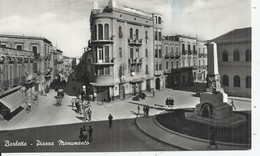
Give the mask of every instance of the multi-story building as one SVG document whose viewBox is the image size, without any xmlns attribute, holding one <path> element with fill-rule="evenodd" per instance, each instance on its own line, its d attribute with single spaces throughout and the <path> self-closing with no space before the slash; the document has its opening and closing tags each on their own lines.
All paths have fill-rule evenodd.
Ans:
<svg viewBox="0 0 260 156">
<path fill-rule="evenodd" d="M 198 81 L 202 82 L 206 80 L 207 70 L 207 50 L 205 41 L 201 41 L 196 38 L 180 35 L 174 36 L 166 36 L 163 40 L 163 53 L 164 71 L 166 87 L 171 88 L 181 86 L 189 86 L 194 82 Z"/>
<path fill-rule="evenodd" d="M 1 45 L 6 47 L 15 49 L 19 50 L 32 51 L 34 55 L 34 61 L 33 68 L 34 72 L 38 75 L 37 81 L 33 90 L 37 92 L 40 92 L 44 94 L 47 86 L 50 85 L 50 82 L 52 70 L 50 64 L 51 66 L 51 55 L 50 53 L 53 49 L 51 41 L 43 37 L 22 36 L 16 35 L 5 35 L 1 34 L 0 37 Z"/>
<path fill-rule="evenodd" d="M 36 76 L 33 71 L 34 54 L 30 51 L 20 50 L 6 47 L 6 43 L 1 42 L 0 51 L 0 116 L 5 116 L 15 111 L 16 109 L 24 104 L 26 100 L 30 100 L 31 96 L 33 92 L 32 90 L 33 84 L 36 80 Z M 23 93 L 20 89 L 24 90 Z"/>
<path fill-rule="evenodd" d="M 140 94 L 144 90 L 150 90 L 154 88 L 154 41 L 155 32 L 154 29 L 154 19 L 156 15 L 151 14 L 138 10 L 121 5 L 116 3 L 115 0 L 110 0 L 108 6 L 104 8 L 99 8 L 98 3 L 95 1 L 94 8 L 91 12 L 90 20 L 91 34 L 92 63 L 91 63 L 94 73 L 94 82 L 92 84 L 96 93 L 94 95 L 100 102 L 101 100 L 108 101 L 112 100 L 116 97 L 123 99 L 129 94 Z M 162 66 L 160 71 L 163 71 Z"/>
<path fill-rule="evenodd" d="M 152 14 L 153 16 L 154 38 L 153 42 L 154 46 L 154 67 L 155 85 L 155 89 L 157 90 L 161 90 L 165 88 L 165 79 L 163 66 L 164 62 L 163 53 L 163 44 L 162 29 L 163 31 L 162 22 L 162 18 L 160 14 Z"/>
<path fill-rule="evenodd" d="M 219 72 L 222 86 L 227 94 L 234 96 L 251 97 L 251 27 L 249 28 L 235 29 L 212 40 L 209 42 L 214 42 L 217 44 L 218 58 Z"/>
</svg>

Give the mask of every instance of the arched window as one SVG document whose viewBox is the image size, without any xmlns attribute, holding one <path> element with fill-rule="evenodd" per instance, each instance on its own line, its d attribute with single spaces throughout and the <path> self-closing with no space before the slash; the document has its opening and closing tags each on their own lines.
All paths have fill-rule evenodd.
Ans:
<svg viewBox="0 0 260 156">
<path fill-rule="evenodd" d="M 102 24 L 98 24 L 98 34 L 99 40 L 103 40 L 103 25 Z"/>
<path fill-rule="evenodd" d="M 130 38 L 133 39 L 133 30 L 134 29 L 130 28 Z"/>
<path fill-rule="evenodd" d="M 246 88 L 251 88 L 251 76 L 247 76 L 246 79 Z"/>
<path fill-rule="evenodd" d="M 234 87 L 240 87 L 240 77 L 236 75 L 235 77 L 234 75 Z"/>
<path fill-rule="evenodd" d="M 91 39 L 96 40 L 97 40 L 97 26 L 95 24 L 93 28 L 93 34 L 92 32 L 93 37 L 92 35 L 93 38 Z"/>
<path fill-rule="evenodd" d="M 158 24 L 161 24 L 161 17 L 158 17 Z"/>
<path fill-rule="evenodd" d="M 223 62 L 227 62 L 228 60 L 228 52 L 226 51 L 225 50 L 222 54 L 222 60 Z"/>
<path fill-rule="evenodd" d="M 136 38 L 137 40 L 139 37 L 139 31 L 140 30 L 136 29 L 136 34 L 135 32 Z"/>
<path fill-rule="evenodd" d="M 246 61 L 251 61 L 251 50 L 247 50 L 246 53 Z"/>
<path fill-rule="evenodd" d="M 239 61 L 240 59 L 240 55 L 238 50 L 235 50 L 233 54 L 233 61 Z"/>
<path fill-rule="evenodd" d="M 222 78 L 222 85 L 225 86 L 229 86 L 229 79 L 227 75 L 224 75 Z"/>
<path fill-rule="evenodd" d="M 155 23 L 157 23 L 157 16 L 155 16 Z"/>
<path fill-rule="evenodd" d="M 145 39 L 148 39 L 148 33 L 149 32 L 145 31 Z"/>
<path fill-rule="evenodd" d="M 123 27 L 119 26 L 119 38 L 122 38 L 123 37 L 122 28 Z"/>
<path fill-rule="evenodd" d="M 104 36 L 105 40 L 109 40 L 109 25 L 107 24 L 105 24 L 104 29 Z"/>
</svg>

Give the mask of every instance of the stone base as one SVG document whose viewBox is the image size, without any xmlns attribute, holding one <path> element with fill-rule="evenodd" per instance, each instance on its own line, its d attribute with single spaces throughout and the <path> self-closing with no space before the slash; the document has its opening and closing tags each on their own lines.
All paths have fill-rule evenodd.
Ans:
<svg viewBox="0 0 260 156">
<path fill-rule="evenodd" d="M 186 119 L 205 124 L 217 127 L 225 127 L 234 128 L 241 125 L 246 123 L 247 121 L 245 116 L 244 115 L 236 114 L 232 114 L 232 116 L 226 118 L 220 119 L 216 119 L 208 117 L 203 117 L 200 115 L 194 113 L 196 112 L 186 112 L 185 115 Z"/>
</svg>

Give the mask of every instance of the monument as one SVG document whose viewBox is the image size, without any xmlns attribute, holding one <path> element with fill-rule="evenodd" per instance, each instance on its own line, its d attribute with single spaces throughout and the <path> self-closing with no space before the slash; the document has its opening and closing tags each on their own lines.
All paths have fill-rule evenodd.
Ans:
<svg viewBox="0 0 260 156">
<path fill-rule="evenodd" d="M 233 111 L 232 107 L 228 102 L 228 97 L 221 86 L 220 82 L 220 78 L 218 70 L 218 66 L 217 47 L 216 43 L 213 42 L 208 45 L 208 71 L 206 88 L 205 92 L 200 94 L 200 103 L 196 105 L 195 110 L 195 112 L 187 112 L 186 111 L 185 116 L 187 119 L 206 124 L 213 126 L 230 127 L 235 127 L 240 125 L 246 122 L 246 117 L 242 115 L 238 114 L 234 114 Z"/>
</svg>

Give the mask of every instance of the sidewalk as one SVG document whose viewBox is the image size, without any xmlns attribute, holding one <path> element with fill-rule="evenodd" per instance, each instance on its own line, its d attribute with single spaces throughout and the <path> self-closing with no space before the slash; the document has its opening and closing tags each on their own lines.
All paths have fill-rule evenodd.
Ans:
<svg viewBox="0 0 260 156">
<path fill-rule="evenodd" d="M 168 144 L 182 148 L 185 150 L 246 150 L 250 149 L 251 148 L 246 145 L 242 144 L 234 144 L 228 143 L 216 142 L 219 148 L 215 149 L 214 145 L 210 148 L 207 148 L 208 144 L 209 146 L 209 142 L 208 140 L 200 139 L 188 136 L 178 133 L 172 131 L 163 127 L 156 122 L 154 118 L 156 116 L 151 116 L 149 117 L 144 117 L 136 118 L 136 124 L 138 128 L 148 135 L 158 140 Z"/>
</svg>

